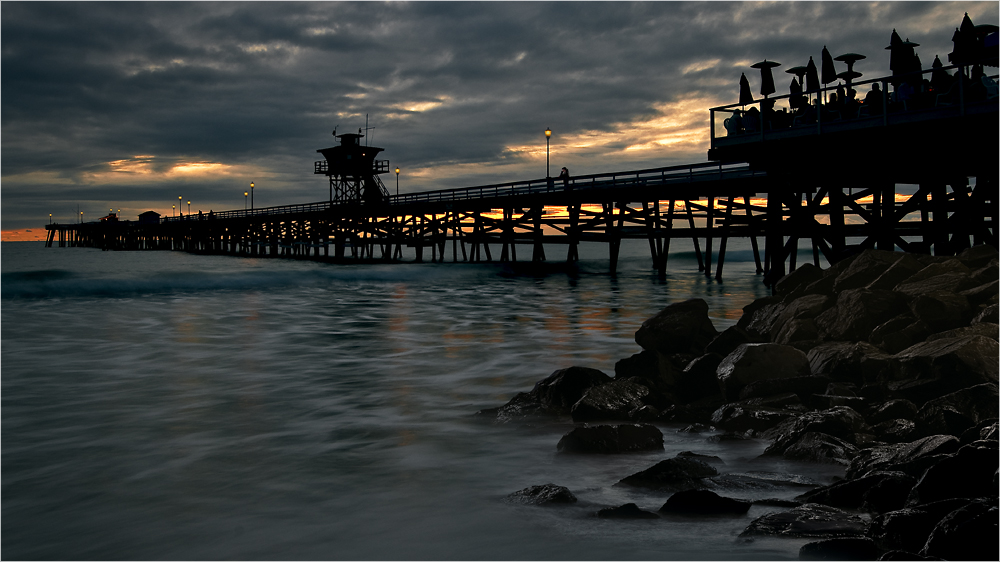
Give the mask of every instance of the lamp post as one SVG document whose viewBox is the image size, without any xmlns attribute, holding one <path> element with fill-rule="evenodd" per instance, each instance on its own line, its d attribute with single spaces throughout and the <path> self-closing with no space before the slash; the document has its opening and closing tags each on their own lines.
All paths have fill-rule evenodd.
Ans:
<svg viewBox="0 0 1000 562">
<path fill-rule="evenodd" d="M 182 217 L 183 215 L 182 208 L 183 210 L 182 201 L 182 196 L 178 196 L 178 202 L 177 206 L 178 208 L 178 212 Z"/>
<path fill-rule="evenodd" d="M 248 192 L 245 191 L 244 193 L 245 199 L 245 211 L 246 211 L 248 207 L 247 206 L 247 202 Z"/>
<path fill-rule="evenodd" d="M 397 198 L 399 195 L 399 177 L 400 169 L 398 166 L 395 168 L 396 180 L 396 192 Z"/>
<path fill-rule="evenodd" d="M 253 198 L 253 191 L 255 186 L 254 182 L 251 182 L 250 187 L 250 194 L 251 198 L 250 201 L 250 207 L 251 211 L 254 207 Z"/>
<path fill-rule="evenodd" d="M 187 203 L 189 214 L 190 216 L 190 207 L 191 203 L 189 199 L 187 202 Z"/>
<path fill-rule="evenodd" d="M 83 219 L 84 213 L 82 210 L 80 213 L 80 221 L 81 225 L 83 223 Z"/>
<path fill-rule="evenodd" d="M 52 224 L 52 215 L 50 212 L 49 217 L 50 221 L 49 224 Z"/>
<path fill-rule="evenodd" d="M 176 205 L 172 205 L 172 217 L 176 217 Z"/>
<path fill-rule="evenodd" d="M 549 140 L 551 136 L 552 132 L 550 128 L 545 129 L 546 143 L 546 178 L 550 178 L 549 167 Z"/>
</svg>

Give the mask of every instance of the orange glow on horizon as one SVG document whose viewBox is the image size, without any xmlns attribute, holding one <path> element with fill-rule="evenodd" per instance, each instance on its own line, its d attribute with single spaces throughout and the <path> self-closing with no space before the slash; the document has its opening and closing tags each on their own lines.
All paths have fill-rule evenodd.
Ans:
<svg viewBox="0 0 1000 562">
<path fill-rule="evenodd" d="M 5 242 L 32 241 L 46 241 L 47 232 L 44 228 L 18 229 L 4 230 L 0 231 L 0 241 Z"/>
</svg>

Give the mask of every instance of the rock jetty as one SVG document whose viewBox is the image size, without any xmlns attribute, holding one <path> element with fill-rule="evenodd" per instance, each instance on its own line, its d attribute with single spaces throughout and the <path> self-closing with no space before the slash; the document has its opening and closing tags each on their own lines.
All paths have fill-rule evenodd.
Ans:
<svg viewBox="0 0 1000 562">
<path fill-rule="evenodd" d="M 612 454 L 662 448 L 662 437 L 652 424 L 686 424 L 691 431 L 723 431 L 718 440 L 763 439 L 770 443 L 762 455 L 843 466 L 844 478 L 826 486 L 811 486 L 793 502 L 761 500 L 779 509 L 749 522 L 742 536 L 787 536 L 815 538 L 798 553 L 803 560 L 834 559 L 998 559 L 998 339 L 998 250 L 978 245 L 950 258 L 869 249 L 825 269 L 806 264 L 777 281 L 772 295 L 746 305 L 739 323 L 720 332 L 712 325 L 705 300 L 695 299 L 673 303 L 643 323 L 634 336 L 642 351 L 617 363 L 613 377 L 593 368 L 573 367 L 557 371 L 500 407 L 478 412 L 497 423 L 530 423 L 546 417 L 570 416 L 579 426 L 558 443 L 561 452 Z M 622 479 L 616 485 L 674 494 L 660 511 L 672 517 L 711 513 L 746 514 L 749 503 L 705 490 L 720 479 L 760 479 L 768 476 L 720 474 L 711 459 L 684 452 Z M 659 516 L 630 505 L 600 510 L 599 517 L 650 518 Z"/>
</svg>

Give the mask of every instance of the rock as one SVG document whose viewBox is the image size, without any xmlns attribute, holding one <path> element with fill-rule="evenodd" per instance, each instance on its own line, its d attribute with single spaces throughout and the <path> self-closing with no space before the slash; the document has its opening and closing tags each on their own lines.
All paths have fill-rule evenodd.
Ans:
<svg viewBox="0 0 1000 562">
<path fill-rule="evenodd" d="M 689 515 L 738 515 L 746 513 L 753 503 L 746 500 L 739 500 L 720 496 L 710 490 L 687 490 L 674 493 L 660 509 L 660 513 L 682 514 Z"/>
<path fill-rule="evenodd" d="M 894 354 L 925 340 L 931 332 L 931 328 L 911 314 L 905 314 L 892 318 L 876 327 L 867 340 L 887 353 Z"/>
<path fill-rule="evenodd" d="M 963 446 L 979 440 L 985 440 L 998 441 L 998 421 L 995 417 L 994 419 L 986 419 L 981 421 L 976 425 L 966 430 L 961 436 L 960 441 Z"/>
<path fill-rule="evenodd" d="M 659 363 L 656 353 L 648 350 L 643 350 L 642 352 L 620 360 L 615 363 L 615 380 L 637 377 L 655 380 L 660 378 Z"/>
<path fill-rule="evenodd" d="M 933 334 L 927 337 L 925 341 L 933 341 L 948 338 L 976 336 L 982 336 L 990 338 L 996 341 L 1000 336 L 1000 326 L 992 323 L 984 322 Z"/>
<path fill-rule="evenodd" d="M 821 339 L 818 327 L 813 319 L 795 319 L 783 324 L 774 336 L 774 342 L 779 344 L 786 345 L 799 344 L 804 342 L 816 342 Z M 810 343 L 809 348 L 815 346 Z"/>
<path fill-rule="evenodd" d="M 775 441 L 765 450 L 764 455 L 777 455 L 784 454 L 786 449 L 798 440 L 803 435 L 810 432 L 820 432 L 838 438 L 852 440 L 855 433 L 870 433 L 870 429 L 860 415 L 851 408 L 843 407 L 837 407 L 817 412 L 810 412 L 788 419 L 762 435 Z"/>
<path fill-rule="evenodd" d="M 919 437 L 916 424 L 912 421 L 905 419 L 893 419 L 881 422 L 872 427 L 874 433 L 878 438 L 887 443 L 907 443 L 912 441 Z"/>
<path fill-rule="evenodd" d="M 969 303 L 974 306 L 978 306 L 982 305 L 986 306 L 996 303 L 998 292 L 1000 292 L 1000 281 L 994 280 L 959 292 L 962 296 L 966 297 Z"/>
<path fill-rule="evenodd" d="M 702 299 L 693 299 L 669 305 L 654 316 L 644 322 L 635 335 L 635 340 L 643 349 L 656 351 L 664 354 L 683 353 L 702 354 L 705 347 L 717 336 L 717 332 L 708 316 L 708 304 Z"/>
<path fill-rule="evenodd" d="M 968 504 L 969 500 L 945 500 L 947 501 L 924 505 L 917 508 L 907 508 L 884 513 L 873 518 L 866 532 L 867 536 L 873 539 L 879 547 L 885 550 L 900 550 L 910 552 L 919 552 L 923 547 L 929 535 L 940 520 L 955 510 Z"/>
<path fill-rule="evenodd" d="M 996 383 L 998 375 L 998 342 L 980 335 L 969 337 L 947 338 L 917 344 L 894 355 L 897 367 L 894 371 L 894 379 L 910 382 L 935 382 L 930 388 L 922 389 L 926 392 L 933 390 L 937 396 L 986 382 Z M 908 386 L 904 383 L 895 389 L 905 392 Z"/>
<path fill-rule="evenodd" d="M 795 320 L 813 319 L 834 304 L 835 300 L 832 296 L 819 294 L 806 295 L 787 301 L 777 319 L 777 325 L 779 328 L 783 325 Z"/>
<path fill-rule="evenodd" d="M 998 417 L 998 404 L 1000 397 L 996 383 L 985 383 L 957 391 L 925 403 L 915 418 L 929 434 L 945 434 L 959 436 L 966 430 L 976 425 L 981 421 Z"/>
<path fill-rule="evenodd" d="M 756 432 L 764 431 L 797 414 L 797 412 L 790 409 L 783 408 L 784 405 L 798 405 L 801 409 L 801 403 L 796 394 L 789 393 L 778 397 L 771 397 L 774 399 L 770 404 L 760 399 L 752 399 L 724 405 L 714 412 L 711 419 L 712 424 L 727 431 L 736 432 L 745 432 L 750 429 Z"/>
<path fill-rule="evenodd" d="M 718 471 L 707 463 L 700 460 L 678 456 L 674 458 L 662 461 L 647 469 L 626 477 L 619 481 L 617 485 L 625 485 L 646 488 L 658 491 L 667 491 L 672 492 L 699 487 L 701 479 L 718 475 Z"/>
<path fill-rule="evenodd" d="M 998 304 L 993 304 L 987 307 L 973 318 L 972 324 L 987 323 L 997 324 L 1000 323 L 1000 308 L 998 308 Z"/>
<path fill-rule="evenodd" d="M 990 245 L 982 244 L 965 249 L 956 256 L 956 257 L 962 264 L 971 269 L 976 269 L 985 266 L 998 258 L 998 250 Z"/>
<path fill-rule="evenodd" d="M 929 327 L 931 331 L 935 332 L 957 328 L 968 324 L 972 317 L 970 304 L 967 298 L 954 292 L 938 290 L 921 294 L 912 300 L 909 305 L 911 311 L 915 317 Z"/>
<path fill-rule="evenodd" d="M 834 538 L 808 543 L 802 546 L 799 551 L 799 560 L 844 561 L 855 561 L 876 560 L 881 552 L 870 538 Z"/>
<path fill-rule="evenodd" d="M 898 419 L 912 420 L 917 416 L 918 408 L 911 401 L 903 399 L 894 399 L 883 403 L 872 409 L 867 418 L 870 423 L 878 423 L 889 420 Z"/>
<path fill-rule="evenodd" d="M 742 344 L 722 361 L 716 371 L 717 377 L 724 396 L 731 400 L 737 399 L 742 388 L 755 381 L 809 375 L 809 365 L 805 354 L 798 350 L 788 346 L 764 343 L 765 344 Z"/>
<path fill-rule="evenodd" d="M 721 357 L 724 357 L 733 351 L 740 345 L 746 343 L 767 343 L 759 338 L 752 335 L 744 329 L 738 326 L 731 326 L 718 334 L 705 348 L 706 353 L 716 354 Z"/>
<path fill-rule="evenodd" d="M 659 519 L 660 517 L 655 513 L 642 510 L 634 503 L 629 503 L 615 508 L 606 508 L 602 509 L 597 512 L 597 517 L 611 519 Z"/>
<path fill-rule="evenodd" d="M 725 465 L 726 464 L 720 457 L 712 455 L 707 455 L 691 452 L 693 451 L 682 451 L 675 456 L 680 457 L 691 458 L 702 461 L 709 464 Z"/>
<path fill-rule="evenodd" d="M 562 437 L 557 445 L 557 451 L 565 453 L 589 453 L 612 454 L 638 451 L 663 450 L 663 434 L 654 426 L 646 424 L 623 424 L 621 425 L 604 425 L 577 427 Z"/>
<path fill-rule="evenodd" d="M 901 471 L 915 477 L 920 477 L 929 465 L 926 461 L 934 457 L 951 454 L 957 451 L 959 447 L 959 439 L 949 435 L 933 435 L 908 443 L 887 445 L 863 450 L 853 459 L 846 473 L 846 478 L 852 479 L 858 478 L 875 471 Z"/>
<path fill-rule="evenodd" d="M 880 561 L 937 561 L 941 559 L 934 557 L 924 557 L 914 553 L 900 550 L 893 550 L 885 553 L 877 559 Z"/>
<path fill-rule="evenodd" d="M 611 382 L 612 378 L 599 370 L 583 367 L 571 367 L 566 369 L 558 370 L 548 377 L 537 383 L 529 394 L 546 410 L 558 414 L 569 414 L 572 408 L 589 388 Z"/>
<path fill-rule="evenodd" d="M 799 397 L 800 401 L 806 400 L 809 396 L 823 392 L 832 380 L 826 376 L 805 376 L 803 377 L 794 377 L 756 381 L 749 384 L 741 390 L 739 398 L 742 400 L 794 393 Z"/>
<path fill-rule="evenodd" d="M 554 485 L 556 484 L 548 484 L 531 486 L 513 493 L 504 498 L 505 502 L 510 503 L 534 505 L 564 504 L 577 502 L 577 498 L 565 487 Z"/>
<path fill-rule="evenodd" d="M 997 491 L 993 478 L 998 469 L 998 451 L 996 442 L 988 441 L 978 441 L 960 448 L 957 453 L 948 456 L 927 469 L 910 492 L 906 504 L 910 507 L 941 500 L 956 498 L 973 498 L 983 496 L 996 497 Z"/>
<path fill-rule="evenodd" d="M 905 254 L 896 252 L 868 249 L 859 254 L 853 261 L 835 280 L 833 290 L 838 293 L 843 293 L 844 291 L 862 288 L 870 284 L 886 271 Z"/>
<path fill-rule="evenodd" d="M 888 268 L 884 270 L 881 274 L 865 287 L 871 289 L 892 290 L 898 285 L 914 275 L 924 268 L 925 266 L 912 256 L 903 253 L 900 258 Z"/>
<path fill-rule="evenodd" d="M 582 422 L 604 420 L 630 420 L 630 413 L 641 408 L 644 404 L 643 399 L 651 393 L 646 386 L 636 383 L 634 379 L 623 380 L 619 379 L 599 386 L 594 386 L 586 390 L 577 403 L 572 406 L 571 413 L 574 422 Z"/>
<path fill-rule="evenodd" d="M 884 321 L 907 310 L 906 300 L 903 296 L 893 291 L 861 289 L 848 290 L 838 293 L 836 305 L 817 316 L 815 321 L 824 339 L 847 341 L 865 341 L 876 327 Z"/>
<path fill-rule="evenodd" d="M 786 297 L 804 289 L 811 284 L 823 278 L 823 271 L 814 265 L 806 262 L 781 278 L 775 283 L 773 291 L 775 295 Z"/>
<path fill-rule="evenodd" d="M 915 478 L 900 472 L 873 472 L 860 478 L 849 480 L 843 480 L 804 493 L 794 498 L 804 503 L 818 503 L 834 507 L 856 509 L 862 506 L 868 493 L 877 486 L 889 481 L 906 483 L 910 484 L 898 501 L 898 506 L 893 509 L 902 508 L 906 499 L 906 495 L 916 482 Z"/>
<path fill-rule="evenodd" d="M 506 404 L 498 408 L 493 408 L 481 410 L 476 413 L 477 416 L 490 417 L 494 418 L 494 423 L 501 424 L 508 423 L 517 420 L 521 420 L 549 415 L 553 414 L 548 411 L 530 394 L 521 392 L 517 394 Z"/>
<path fill-rule="evenodd" d="M 910 491 L 917 481 L 915 477 L 899 472 L 877 473 L 878 474 L 889 475 L 874 484 L 870 489 L 863 493 L 861 508 L 867 511 L 877 513 L 884 513 L 904 508 L 907 499 Z"/>
<path fill-rule="evenodd" d="M 942 262 L 931 263 L 895 287 L 894 291 L 906 294 L 914 297 L 929 291 L 944 290 L 960 291 L 969 288 L 972 284 L 971 275 L 972 271 L 958 260 L 953 258 Z"/>
<path fill-rule="evenodd" d="M 975 501 L 946 515 L 934 528 L 919 554 L 944 558 L 951 560 L 998 560 L 998 513 L 995 493 L 991 502 Z"/>
<path fill-rule="evenodd" d="M 740 537 L 767 536 L 802 537 L 810 538 L 815 537 L 833 538 L 838 537 L 861 537 L 865 529 L 865 522 L 862 517 L 831 507 L 819 504 L 805 504 L 786 512 L 767 514 L 756 519 L 741 533 Z"/>
<path fill-rule="evenodd" d="M 820 432 L 808 432 L 803 434 L 791 444 L 785 448 L 782 454 L 785 458 L 815 462 L 838 464 L 847 466 L 859 450 L 853 445 L 835 437 Z"/>
<path fill-rule="evenodd" d="M 674 388 L 674 392 L 678 400 L 684 403 L 688 403 L 720 393 L 719 385 L 716 376 L 717 367 L 724 358 L 720 355 L 710 352 L 691 361 L 677 378 L 677 382 Z"/>
<path fill-rule="evenodd" d="M 757 299 L 743 308 L 743 314 L 737 324 L 738 327 L 746 331 L 752 338 L 770 341 L 770 336 L 781 313 L 784 309 L 783 298 L 776 296 Z"/>
</svg>

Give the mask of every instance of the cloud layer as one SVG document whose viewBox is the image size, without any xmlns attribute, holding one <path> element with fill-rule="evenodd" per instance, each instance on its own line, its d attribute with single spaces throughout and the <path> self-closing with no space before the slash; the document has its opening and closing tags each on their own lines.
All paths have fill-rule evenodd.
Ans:
<svg viewBox="0 0 1000 562">
<path fill-rule="evenodd" d="M 783 69 L 819 58 L 820 49 L 867 54 L 855 67 L 869 78 L 888 73 L 888 39 L 892 30 L 921 44 L 916 50 L 927 67 L 937 54 L 946 62 L 952 32 L 967 11 L 976 23 L 996 23 L 996 3 L 720 3 L 368 3 L 63 3 L 6 2 L 2 3 L 2 228 L 39 227 L 49 217 L 69 222 L 78 203 L 94 219 L 107 208 L 121 208 L 126 219 L 150 208 L 168 215 L 179 194 L 203 210 L 242 208 L 243 191 L 255 180 L 258 206 L 323 200 L 327 192 L 325 178 L 311 174 L 316 149 L 334 144 L 331 131 L 348 132 L 370 124 L 369 141 L 387 149 L 382 155 L 401 168 L 401 192 L 544 177 L 544 128 L 552 128 L 552 165 L 581 174 L 704 161 L 708 145 L 708 107 L 736 101 L 740 73 L 745 71 L 756 91 L 761 77 L 749 65 L 764 58 L 782 62 L 775 76 L 780 94 L 788 90 Z"/>
</svg>

